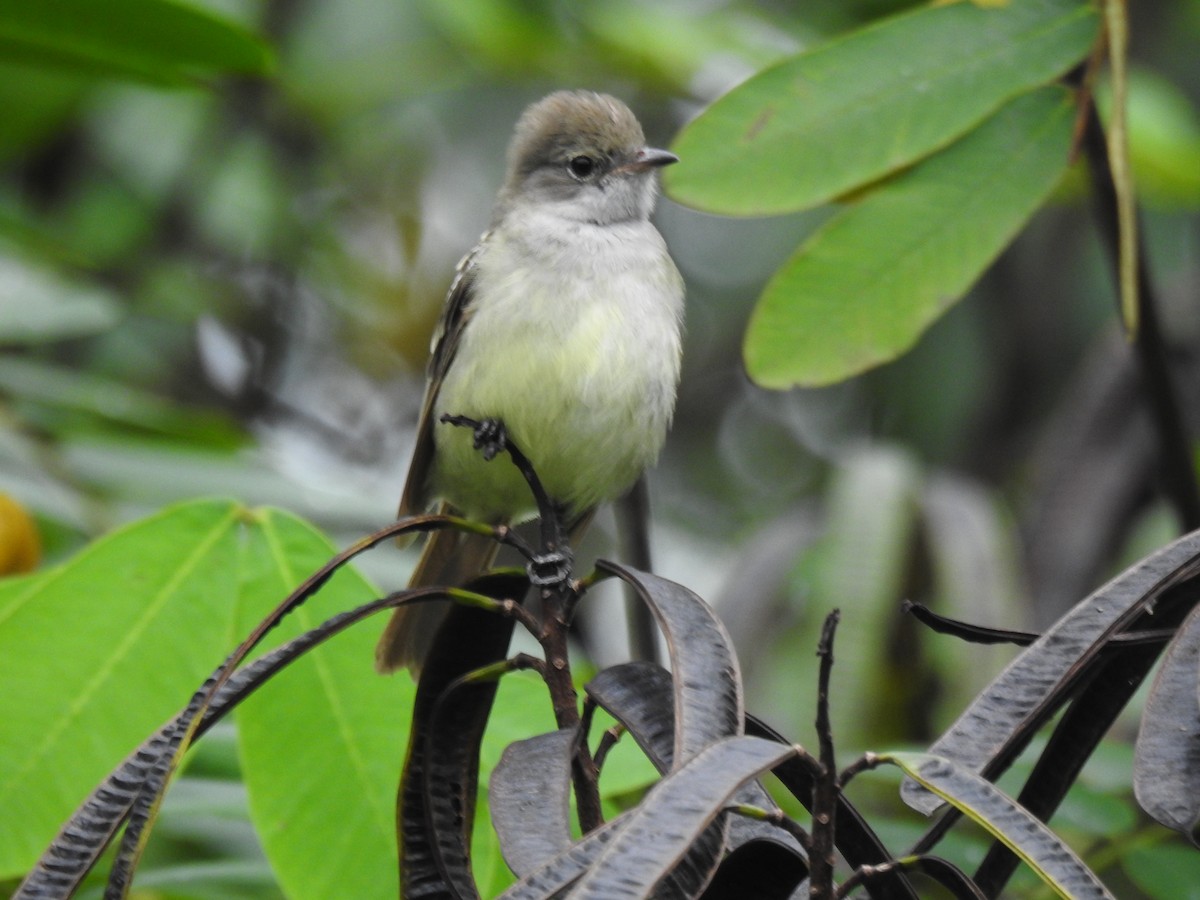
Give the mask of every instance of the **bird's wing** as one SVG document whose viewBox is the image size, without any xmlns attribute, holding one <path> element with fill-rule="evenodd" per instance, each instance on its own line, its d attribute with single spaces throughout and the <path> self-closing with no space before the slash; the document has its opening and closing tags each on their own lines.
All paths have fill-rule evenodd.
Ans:
<svg viewBox="0 0 1200 900">
<path fill-rule="evenodd" d="M 427 384 L 418 426 L 414 452 L 400 501 L 398 517 L 423 512 L 431 502 L 427 494 L 429 471 L 435 451 L 433 435 L 433 409 L 441 384 L 457 350 L 463 330 L 470 318 L 477 259 L 491 232 L 484 234 L 478 243 L 457 265 L 455 275 L 448 292 L 438 324 L 433 334 Z"/>
</svg>

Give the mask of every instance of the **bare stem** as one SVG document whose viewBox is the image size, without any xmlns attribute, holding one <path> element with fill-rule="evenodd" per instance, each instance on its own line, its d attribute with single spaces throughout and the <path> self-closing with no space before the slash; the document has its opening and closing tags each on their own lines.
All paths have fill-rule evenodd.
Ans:
<svg viewBox="0 0 1200 900">
<path fill-rule="evenodd" d="M 570 668 L 567 637 L 568 631 L 567 609 L 572 603 L 574 593 L 568 580 L 555 585 L 544 587 L 542 591 L 543 612 L 542 625 L 538 638 L 544 652 L 546 663 L 544 679 L 550 694 L 556 722 L 559 728 L 574 728 L 580 725 L 577 693 L 574 686 Z M 598 769 L 587 748 L 586 739 L 580 741 L 573 759 L 572 774 L 581 829 L 586 833 L 603 824 L 598 789 Z"/>
<path fill-rule="evenodd" d="M 829 686 L 834 659 L 833 652 L 833 641 L 841 612 L 835 609 L 826 617 L 817 651 L 820 661 L 818 684 L 816 727 L 819 746 L 820 771 L 814 782 L 812 812 L 812 846 L 810 858 L 810 897 L 820 900 L 834 900 L 835 837 L 838 776 L 832 730 L 829 715 Z"/>
</svg>

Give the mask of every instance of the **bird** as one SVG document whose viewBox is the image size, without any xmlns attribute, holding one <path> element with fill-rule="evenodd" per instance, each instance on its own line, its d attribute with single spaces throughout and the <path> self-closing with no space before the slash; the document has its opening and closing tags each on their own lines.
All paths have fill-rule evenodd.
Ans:
<svg viewBox="0 0 1200 900">
<path fill-rule="evenodd" d="M 651 218 L 658 192 L 658 170 L 679 160 L 671 152 L 647 146 L 641 125 L 629 107 L 612 96 L 584 90 L 562 90 L 533 103 L 519 116 L 507 153 L 507 170 L 486 232 L 458 264 L 434 335 L 416 441 L 399 508 L 401 518 L 434 509 L 495 525 L 520 523 L 537 514 L 533 493 L 516 467 L 504 459 L 486 460 L 475 446 L 471 430 L 442 422 L 445 415 L 501 424 L 505 436 L 527 457 L 575 543 L 599 505 L 620 497 L 657 459 L 672 420 L 681 369 L 684 281 Z M 409 586 L 459 585 L 490 567 L 498 545 L 488 537 L 445 529 L 429 533 Z M 440 602 L 397 607 L 376 648 L 376 668 L 383 673 L 406 667 L 416 677 L 446 609 Z"/>
</svg>

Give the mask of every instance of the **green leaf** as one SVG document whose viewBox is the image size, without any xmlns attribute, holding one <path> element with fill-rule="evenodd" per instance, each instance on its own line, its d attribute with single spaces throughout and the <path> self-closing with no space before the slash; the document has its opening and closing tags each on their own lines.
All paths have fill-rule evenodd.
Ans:
<svg viewBox="0 0 1200 900">
<path fill-rule="evenodd" d="M 1010 241 L 1057 183 L 1067 168 L 1073 117 L 1072 100 L 1065 90 L 1051 86 L 1017 98 L 966 138 L 923 162 L 826 223 L 785 264 L 769 282 L 751 319 L 744 347 L 747 370 L 755 381 L 766 388 L 831 384 L 897 357 L 963 294 Z"/>
<path fill-rule="evenodd" d="M 1112 900 L 1112 895 L 1071 849 L 1026 810 L 985 779 L 940 757 L 921 753 L 892 752 L 880 755 L 880 759 L 898 766 L 909 776 L 975 821 L 1012 850 L 1061 896 L 1069 898 L 1092 898 Z"/>
<path fill-rule="evenodd" d="M 87 86 L 87 80 L 74 73 L 31 67 L 0 60 L 0 108 L 6 112 L 0 119 L 0 158 L 6 161 L 15 155 L 25 152 L 26 148 L 39 145 L 63 126 L 75 109 Z M 0 230 L 6 225 L 0 217 Z"/>
<path fill-rule="evenodd" d="M 157 84 L 187 84 L 200 77 L 221 73 L 267 74 L 273 65 L 268 45 L 241 26 L 194 7 L 167 0 L 49 0 L 0 0 L 0 59 L 81 71 L 94 76 L 130 78 Z"/>
<path fill-rule="evenodd" d="M 353 628 L 298 660 L 247 700 L 238 713 L 240 747 L 252 817 L 266 853 L 288 897 L 396 897 L 398 889 L 394 803 L 415 688 L 408 676 L 380 677 L 373 670 L 373 648 L 380 629 L 370 626 Z M 328 541 L 303 521 L 276 509 L 262 513 L 259 528 L 248 533 L 241 557 L 241 609 L 239 631 L 248 631 L 262 615 L 335 552 Z M 342 569 L 309 602 L 284 620 L 271 636 L 272 646 L 318 624 L 330 615 L 374 598 L 378 594 L 352 570 Z"/>
<path fill-rule="evenodd" d="M 231 501 L 200 501 L 175 506 L 96 541 L 65 565 L 30 578 L 0 583 L 0 685 L 0 700 L 0 878 L 26 870 L 81 799 L 136 745 L 177 711 L 231 647 L 239 531 L 247 512 Z"/>
<path fill-rule="evenodd" d="M 1016 0 L 998 7 L 962 2 L 929 6 L 865 28 L 766 69 L 713 104 L 683 131 L 672 148 L 683 161 L 664 174 L 665 185 L 674 200 L 708 211 L 736 215 L 777 214 L 813 206 L 881 178 L 952 142 L 1015 96 L 1055 78 L 1087 55 L 1097 36 L 1097 17 L 1092 5 L 1074 0 Z"/>
</svg>

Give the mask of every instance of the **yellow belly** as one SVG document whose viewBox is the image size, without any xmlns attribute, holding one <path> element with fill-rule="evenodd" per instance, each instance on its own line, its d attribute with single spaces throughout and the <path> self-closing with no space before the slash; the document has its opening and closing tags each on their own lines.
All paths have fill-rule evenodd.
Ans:
<svg viewBox="0 0 1200 900">
<path fill-rule="evenodd" d="M 664 441 L 670 417 L 675 377 L 669 361 L 635 359 L 621 337 L 632 326 L 611 309 L 598 305 L 564 331 L 548 337 L 537 328 L 503 328 L 488 334 L 486 352 L 464 344 L 442 386 L 435 411 L 501 420 L 510 438 L 530 459 L 548 494 L 574 514 L 622 494 L 655 459 Z M 536 512 L 529 488 L 506 455 L 487 462 L 473 446 L 470 430 L 438 423 L 435 433 L 437 452 L 433 475 L 434 491 L 470 515 L 488 520 L 520 520 Z M 471 330 L 487 322 L 474 321 Z"/>
<path fill-rule="evenodd" d="M 605 227 L 538 219 L 540 212 L 510 217 L 507 228 L 495 230 L 477 259 L 469 317 L 434 404 L 437 417 L 446 413 L 501 420 L 511 440 L 527 455 L 550 496 L 574 515 L 623 493 L 656 458 L 671 420 L 680 365 L 680 329 L 683 283 L 654 227 L 645 221 Z M 436 452 L 431 475 L 432 491 L 472 516 L 489 520 L 519 520 L 536 511 L 529 488 L 507 456 L 485 462 L 473 446 L 470 430 L 435 423 Z"/>
</svg>

